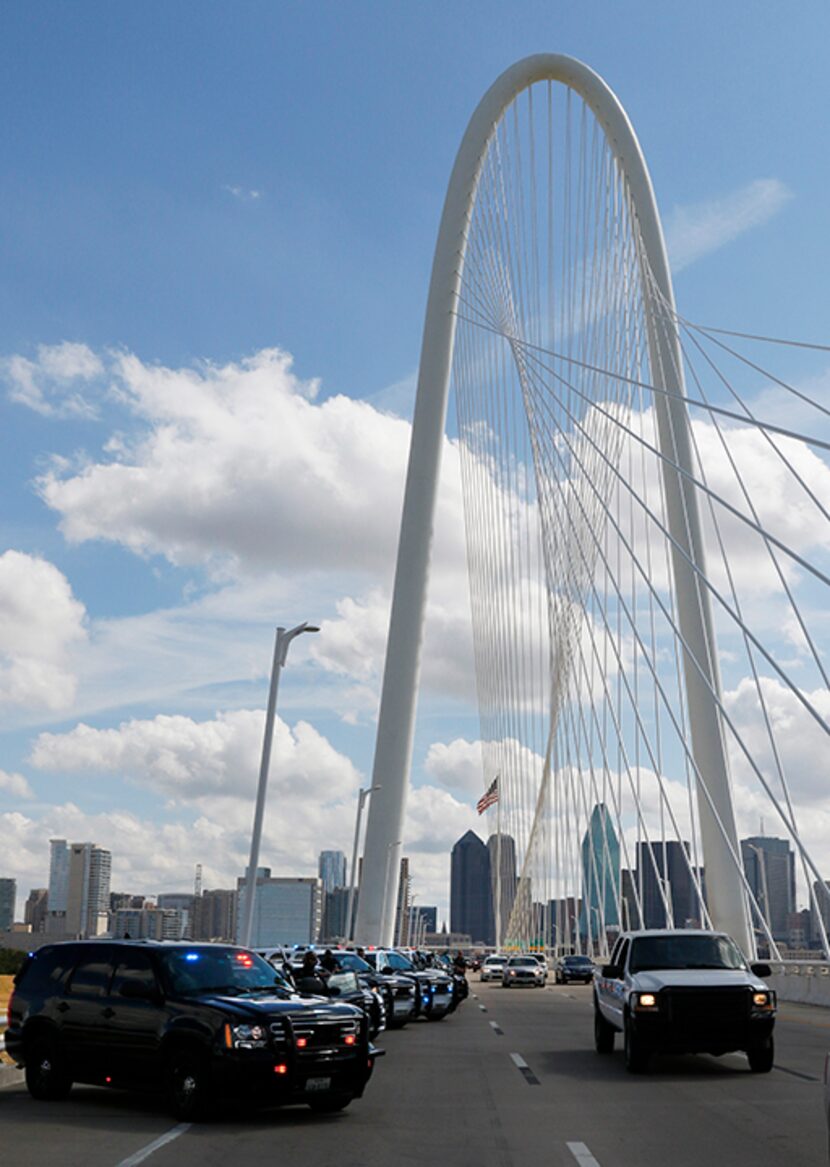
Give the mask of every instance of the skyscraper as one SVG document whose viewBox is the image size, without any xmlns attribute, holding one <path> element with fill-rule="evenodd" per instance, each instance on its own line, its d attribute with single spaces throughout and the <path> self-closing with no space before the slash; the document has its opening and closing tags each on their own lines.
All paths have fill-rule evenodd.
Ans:
<svg viewBox="0 0 830 1167">
<path fill-rule="evenodd" d="M 643 928 L 664 928 L 669 926 L 664 899 L 671 905 L 674 927 L 684 928 L 692 921 L 699 925 L 701 921 L 702 911 L 692 877 L 689 843 L 675 840 L 661 841 L 651 843 L 641 842 L 637 844 L 637 869 L 635 877 L 642 898 Z"/>
<path fill-rule="evenodd" d="M 487 847 L 475 832 L 469 830 L 453 846 L 451 854 L 451 879 L 450 900 L 451 932 L 471 935 L 472 941 L 491 945 L 494 938 L 493 909 L 490 873 L 490 856 Z"/>
<path fill-rule="evenodd" d="M 31 927 L 32 933 L 41 933 L 45 931 L 48 906 L 48 892 L 46 888 L 31 889 L 24 909 L 24 922 Z"/>
<path fill-rule="evenodd" d="M 502 832 L 501 835 L 494 834 L 489 837 L 487 844 L 490 865 L 491 897 L 493 908 L 493 943 L 500 945 L 504 939 L 517 893 L 518 883 L 515 842 L 511 836 Z M 496 896 L 500 896 L 500 908 L 499 921 L 501 936 L 495 936 L 496 920 Z M 499 866 L 501 873 L 500 881 L 498 877 Z"/>
<path fill-rule="evenodd" d="M 12 878 L 0 878 L 0 931 L 10 931 L 14 922 L 16 893 L 16 880 Z"/>
<path fill-rule="evenodd" d="M 69 866 L 65 931 L 83 937 L 92 937 L 102 934 L 107 929 L 111 873 L 111 853 L 90 843 L 72 843 L 69 849 Z"/>
<path fill-rule="evenodd" d="M 593 808 L 588 826 L 581 845 L 583 887 L 582 891 L 583 909 L 581 927 L 582 933 L 598 940 L 609 927 L 619 927 L 618 899 L 620 888 L 620 845 L 606 806 L 597 803 Z"/>
<path fill-rule="evenodd" d="M 66 839 L 50 839 L 50 860 L 48 898 L 48 910 L 45 931 L 55 933 L 63 933 L 66 929 L 65 919 L 66 915 L 69 871 L 69 849 Z"/>
<path fill-rule="evenodd" d="M 795 857 L 788 840 L 773 837 L 755 836 L 740 841 L 742 861 L 748 883 L 774 938 L 786 943 L 788 939 L 788 917 L 795 909 Z M 757 918 L 752 921 L 757 926 Z"/>
<path fill-rule="evenodd" d="M 336 887 L 346 887 L 346 858 L 343 852 L 338 850 L 325 850 L 319 853 L 318 874 L 321 879 L 324 893 L 333 891 Z"/>
</svg>

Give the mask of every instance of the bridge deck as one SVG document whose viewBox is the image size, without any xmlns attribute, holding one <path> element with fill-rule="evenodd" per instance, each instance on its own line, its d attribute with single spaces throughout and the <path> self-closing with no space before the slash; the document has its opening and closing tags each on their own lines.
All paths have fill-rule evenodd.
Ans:
<svg viewBox="0 0 830 1167">
<path fill-rule="evenodd" d="M 0 1119 L 5 1145 L 19 1161 L 46 1167 L 132 1167 L 149 1146 L 172 1130 L 175 1136 L 144 1159 L 152 1167 L 196 1167 L 245 1162 L 303 1163 L 304 1167 L 433 1167 L 542 1167 L 665 1167 L 813 1167 L 827 1160 L 821 1081 L 825 1049 L 830 1048 L 830 1013 L 808 1006 L 784 1005 L 777 1029 L 777 1067 L 770 1075 L 751 1075 L 742 1056 L 658 1059 L 649 1075 L 632 1078 L 623 1068 L 621 1051 L 606 1059 L 593 1053 L 590 989 L 582 987 L 510 990 L 472 982 L 474 997 L 446 1022 L 414 1025 L 381 1038 L 387 1052 L 364 1099 L 339 1116 L 319 1117 L 304 1109 L 226 1116 L 207 1126 L 178 1131 L 157 1100 L 80 1087 L 63 1104 L 34 1104 L 19 1085 L 0 1091 Z"/>
</svg>

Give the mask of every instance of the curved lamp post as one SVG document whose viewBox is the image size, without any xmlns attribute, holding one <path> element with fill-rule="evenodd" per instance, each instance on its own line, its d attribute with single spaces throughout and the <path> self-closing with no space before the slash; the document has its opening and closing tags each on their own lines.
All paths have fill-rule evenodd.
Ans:
<svg viewBox="0 0 830 1167">
<path fill-rule="evenodd" d="M 289 645 L 295 637 L 305 632 L 319 632 L 318 627 L 305 622 L 288 631 L 282 627 L 277 628 L 264 735 L 255 814 L 252 835 L 250 854 L 245 883 L 244 914 L 239 943 L 246 947 L 250 947 L 256 891 L 256 873 L 258 865 L 268 777 L 280 671 L 285 664 Z"/>
</svg>

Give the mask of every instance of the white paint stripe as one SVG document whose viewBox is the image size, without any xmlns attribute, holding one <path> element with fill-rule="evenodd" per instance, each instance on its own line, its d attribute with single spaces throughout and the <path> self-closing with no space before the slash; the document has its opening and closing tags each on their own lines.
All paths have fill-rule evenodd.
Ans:
<svg viewBox="0 0 830 1167">
<path fill-rule="evenodd" d="M 484 1006 L 480 1004 L 478 1008 L 482 1011 L 487 1011 L 485 1006 Z"/>
<path fill-rule="evenodd" d="M 581 1142 L 568 1142 L 566 1145 L 573 1155 L 580 1167 L 600 1167 L 598 1160 L 593 1156 L 585 1144 Z"/>
<path fill-rule="evenodd" d="M 134 1167 L 143 1162 L 156 1151 L 172 1141 L 190 1129 L 192 1123 L 182 1123 L 173 1128 L 143 1148 L 119 1163 L 116 1167 Z"/>
<path fill-rule="evenodd" d="M 528 1065 L 519 1053 L 511 1053 L 510 1056 L 511 1059 L 518 1068 L 523 1069 L 529 1069 Z"/>
<path fill-rule="evenodd" d="M 498 1024 L 494 1021 L 490 1020 L 488 1024 L 495 1030 L 499 1028 Z"/>
</svg>

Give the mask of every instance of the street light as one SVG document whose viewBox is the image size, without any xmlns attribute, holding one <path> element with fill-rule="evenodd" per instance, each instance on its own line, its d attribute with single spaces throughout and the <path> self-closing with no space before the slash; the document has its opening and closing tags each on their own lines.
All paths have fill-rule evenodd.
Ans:
<svg viewBox="0 0 830 1167">
<path fill-rule="evenodd" d="M 288 631 L 282 627 L 277 628 L 264 735 L 250 854 L 245 883 L 245 912 L 240 937 L 243 946 L 249 947 L 251 942 L 256 886 L 256 873 L 258 865 L 271 751 L 279 677 L 282 668 L 285 664 L 290 643 L 297 636 L 306 632 L 320 632 L 318 627 L 305 622 Z"/>
<path fill-rule="evenodd" d="M 356 875 L 360 828 L 364 802 L 371 793 L 380 789 L 380 784 L 359 791 L 351 866 L 349 890 L 347 905 L 347 938 L 352 943 L 354 939 L 354 901 L 356 881 Z"/>
</svg>

